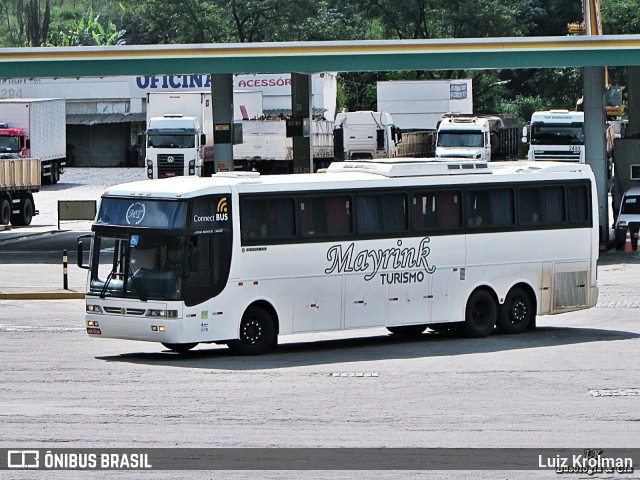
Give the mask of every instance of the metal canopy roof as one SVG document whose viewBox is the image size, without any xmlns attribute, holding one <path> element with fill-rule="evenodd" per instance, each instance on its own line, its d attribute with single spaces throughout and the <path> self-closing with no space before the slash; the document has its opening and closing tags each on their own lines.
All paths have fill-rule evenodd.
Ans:
<svg viewBox="0 0 640 480">
<path fill-rule="evenodd" d="M 614 36 L 528 37 L 514 37 L 463 39 L 306 42 L 217 44 L 123 46 L 103 47 L 50 47 L 10 48 L 0 49 L 0 78 L 62 77 L 204 73 L 258 73 L 338 71 L 361 71 L 532 68 L 607 66 L 640 66 L 640 34 Z"/>
</svg>

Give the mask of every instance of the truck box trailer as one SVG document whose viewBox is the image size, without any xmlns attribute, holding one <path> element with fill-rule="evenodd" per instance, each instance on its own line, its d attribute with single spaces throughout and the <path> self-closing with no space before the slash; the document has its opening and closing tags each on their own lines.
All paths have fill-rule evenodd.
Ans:
<svg viewBox="0 0 640 480">
<path fill-rule="evenodd" d="M 15 226 L 25 226 L 30 224 L 33 216 L 38 213 L 35 207 L 33 193 L 38 191 L 41 183 L 41 160 L 37 158 L 23 158 L 16 154 L 0 154 L 0 225 L 6 225 L 10 223 Z"/>
<path fill-rule="evenodd" d="M 404 131 L 415 130 L 435 130 L 442 115 L 449 112 L 456 112 L 462 114 L 471 114 L 473 110 L 472 79 L 452 79 L 450 80 L 411 80 L 383 81 L 377 82 L 377 110 L 387 112 L 393 117 L 395 125 Z"/>
<path fill-rule="evenodd" d="M 57 183 L 66 163 L 66 111 L 64 99 L 43 98 L 39 99 L 15 98 L 0 100 L 0 153 L 15 153 L 25 158 L 39 158 L 41 169 L 41 183 L 46 184 L 53 184 Z"/>
</svg>

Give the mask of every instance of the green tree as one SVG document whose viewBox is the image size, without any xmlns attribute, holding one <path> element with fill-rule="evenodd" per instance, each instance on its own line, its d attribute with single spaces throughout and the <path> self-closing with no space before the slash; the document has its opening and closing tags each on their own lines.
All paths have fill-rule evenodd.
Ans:
<svg viewBox="0 0 640 480">
<path fill-rule="evenodd" d="M 216 1 L 198 0 L 182 0 L 178 2 L 162 0 L 126 0 L 126 11 L 122 18 L 121 27 L 127 31 L 125 38 L 128 44 L 177 44 L 227 42 L 233 41 L 228 21 L 223 18 L 225 14 Z"/>
<path fill-rule="evenodd" d="M 119 30 L 115 24 L 111 21 L 101 19 L 99 15 L 94 15 L 91 9 L 86 13 L 86 18 L 82 18 L 65 31 L 61 30 L 50 35 L 49 40 L 49 46 L 107 46 L 125 44 L 124 40 L 125 30 Z"/>
</svg>

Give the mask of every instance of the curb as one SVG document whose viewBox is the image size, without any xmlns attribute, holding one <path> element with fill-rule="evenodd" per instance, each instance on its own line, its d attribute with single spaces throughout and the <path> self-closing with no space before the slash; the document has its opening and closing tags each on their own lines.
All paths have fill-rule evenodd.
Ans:
<svg viewBox="0 0 640 480">
<path fill-rule="evenodd" d="M 16 242 L 27 238 L 51 235 L 64 232 L 68 230 L 47 230 L 49 231 L 38 232 L 34 232 L 26 233 L 5 238 L 0 237 L 0 244 L 7 243 Z M 7 232 L 12 232 L 19 233 L 11 230 L 7 230 Z"/>
<path fill-rule="evenodd" d="M 85 299 L 85 293 L 75 292 L 43 292 L 41 293 L 0 293 L 0 300 L 47 300 L 70 299 Z"/>
</svg>

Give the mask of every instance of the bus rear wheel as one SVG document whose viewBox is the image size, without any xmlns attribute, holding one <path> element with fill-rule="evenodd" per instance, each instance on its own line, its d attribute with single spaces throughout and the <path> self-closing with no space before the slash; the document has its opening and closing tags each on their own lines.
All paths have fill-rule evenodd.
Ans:
<svg viewBox="0 0 640 480">
<path fill-rule="evenodd" d="M 496 325 L 497 319 L 497 307 L 495 299 L 488 291 L 480 289 L 473 292 L 469 298 L 466 306 L 465 317 L 465 321 L 463 327 L 464 331 L 468 336 L 478 338 L 485 337 L 492 333 Z"/>
<path fill-rule="evenodd" d="M 535 314 L 535 307 L 530 295 L 522 287 L 514 287 L 509 292 L 504 303 L 500 308 L 499 314 L 496 325 L 499 332 L 505 334 L 514 334 L 523 333 L 529 326 Z"/>
<path fill-rule="evenodd" d="M 178 344 L 166 343 L 162 343 L 162 345 L 166 347 L 168 349 L 173 351 L 177 353 L 185 353 L 193 348 L 199 344 L 197 343 L 190 343 Z"/>
<path fill-rule="evenodd" d="M 428 325 L 407 325 L 405 326 L 398 326 L 386 327 L 388 331 L 395 335 L 416 336 L 422 334 L 426 329 Z"/>
<path fill-rule="evenodd" d="M 228 347 L 235 353 L 243 355 L 255 355 L 263 353 L 275 346 L 277 339 L 275 324 L 271 314 L 263 308 L 257 305 L 251 305 L 245 312 L 242 318 L 240 325 L 239 339 L 228 342 Z"/>
</svg>

